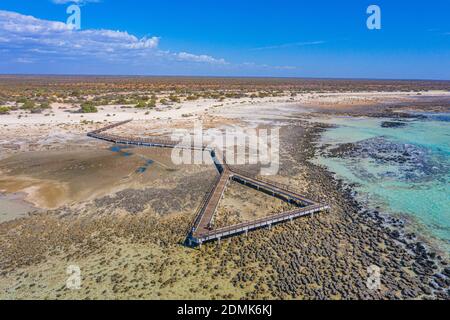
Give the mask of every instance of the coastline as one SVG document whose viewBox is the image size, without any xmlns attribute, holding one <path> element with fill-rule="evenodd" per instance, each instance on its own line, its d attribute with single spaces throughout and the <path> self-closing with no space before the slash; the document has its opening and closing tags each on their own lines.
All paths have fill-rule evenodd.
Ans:
<svg viewBox="0 0 450 320">
<path fill-rule="evenodd" d="M 195 295 L 200 298 L 297 299 L 449 299 L 449 294 L 442 287 L 448 283 L 448 275 L 440 278 L 444 262 L 421 242 L 403 233 L 401 221 L 364 208 L 364 204 L 357 201 L 352 186 L 335 177 L 325 168 L 311 163 L 320 147 L 318 140 L 329 125 L 302 120 L 313 115 L 303 111 L 295 116 L 296 107 L 282 108 L 279 102 L 274 110 L 273 103 L 263 104 L 256 114 L 252 104 L 242 106 L 236 102 L 235 108 L 218 108 L 228 114 L 235 112 L 235 116 L 226 117 L 220 112 L 210 114 L 207 124 L 224 125 L 240 123 L 251 127 L 281 124 L 282 161 L 279 175 L 272 178 L 278 182 L 292 184 L 310 197 L 328 200 L 332 206 L 331 213 L 298 220 L 293 224 L 278 224 L 272 231 L 258 230 L 248 236 L 233 238 L 223 242 L 220 247 L 210 243 L 199 252 L 180 247 L 177 241 L 183 236 L 205 182 L 205 169 L 191 171 L 167 185 L 168 177 L 149 185 L 156 167 L 134 177 L 145 182 L 142 187 L 131 184 L 126 189 L 77 207 L 66 207 L 0 225 L 0 244 L 5 251 L 0 262 L 0 296 L 7 298 L 43 297 L 99 299 L 103 297 L 122 299 L 129 297 L 143 298 L 178 299 Z M 84 270 L 90 270 L 85 279 L 87 284 L 81 291 L 71 292 L 61 287 L 65 280 L 65 267 L 67 262 L 80 264 Z M 381 267 L 381 289 L 373 291 L 367 288 L 368 267 L 373 265 Z M 72 146 L 78 138 L 87 146 L 110 149 L 108 144 L 96 144 L 83 138 L 82 132 L 102 123 L 76 127 L 80 134 L 68 140 Z M 136 128 L 130 127 L 123 129 L 140 133 L 150 122 L 140 121 Z M 195 192 L 184 196 L 185 190 L 192 188 L 193 181 L 197 187 Z M 143 286 L 133 287 L 135 279 L 142 279 Z M 32 280 L 40 276 L 39 286 L 35 287 Z M 33 234 L 34 226 L 41 230 L 43 234 Z M 153 160 L 157 155 L 167 162 L 167 156 L 151 154 Z M 25 238 L 14 232 L 24 229 Z M 113 154 L 120 160 L 131 158 Z M 140 156 L 135 165 L 143 166 Z M 67 148 L 63 142 L 53 146 Z M 14 296 L 7 290 L 15 287 Z M 146 203 L 151 203 L 150 209 L 144 207 Z M 158 121 L 159 126 L 164 126 L 164 121 Z M 245 115 L 252 120 L 245 122 Z M 187 125 L 179 121 L 179 127 Z M 151 202 L 156 197 L 159 203 Z"/>
<path fill-rule="evenodd" d="M 330 118 L 317 118 L 309 121 L 330 123 L 330 128 L 321 139 L 321 143 L 315 163 L 322 165 L 352 186 L 355 195 L 361 202 L 375 210 L 389 212 L 387 215 L 407 220 L 406 226 L 410 231 L 432 243 L 435 250 L 448 256 L 448 222 L 445 216 L 445 194 L 447 189 L 445 183 L 449 173 L 448 152 L 448 144 L 445 139 L 445 129 L 450 109 L 446 109 L 447 112 L 438 114 L 443 120 L 435 121 L 434 113 L 428 113 L 426 119 L 420 112 L 394 118 L 388 114 L 351 117 L 337 116 Z M 421 132 L 430 132 L 431 135 L 423 136 Z"/>
<path fill-rule="evenodd" d="M 323 172 L 331 184 L 335 185 L 338 190 L 343 196 L 353 212 L 348 212 L 353 218 L 361 221 L 361 222 L 376 228 L 388 238 L 392 241 L 392 249 L 407 252 L 398 266 L 399 268 L 407 266 L 412 266 L 414 271 L 424 285 L 421 288 L 425 296 L 447 300 L 450 296 L 449 292 L 445 290 L 449 282 L 447 277 L 442 277 L 438 276 L 445 273 L 444 269 L 447 268 L 448 255 L 434 246 L 427 235 L 417 235 L 407 231 L 408 224 L 413 222 L 392 215 L 386 212 L 381 212 L 373 208 L 368 208 L 367 205 L 357 200 L 355 190 L 351 183 L 337 177 L 324 166 L 314 164 L 318 170 Z M 322 124 L 318 123 L 316 129 L 319 135 L 329 128 L 324 128 Z M 405 292 L 407 298 L 418 298 L 411 292 Z M 319 137 L 315 140 L 311 139 L 312 144 L 316 146 L 315 151 L 319 148 L 316 144 Z M 430 280 L 423 276 L 433 274 L 433 278 Z M 388 279 L 384 278 L 383 281 L 395 281 L 395 279 Z M 439 279 L 439 284 L 434 281 L 434 279 Z M 371 234 L 366 234 L 367 237 L 371 237 Z M 410 259 L 405 259 L 408 255 Z"/>
</svg>

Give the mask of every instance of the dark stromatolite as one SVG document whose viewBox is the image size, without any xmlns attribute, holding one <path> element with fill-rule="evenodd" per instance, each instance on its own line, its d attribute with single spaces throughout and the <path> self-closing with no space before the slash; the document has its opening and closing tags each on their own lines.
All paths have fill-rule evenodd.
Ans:
<svg viewBox="0 0 450 320">
<path fill-rule="evenodd" d="M 397 128 L 404 127 L 408 124 L 406 122 L 394 121 L 384 121 L 381 123 L 381 127 L 386 128 Z"/>
</svg>

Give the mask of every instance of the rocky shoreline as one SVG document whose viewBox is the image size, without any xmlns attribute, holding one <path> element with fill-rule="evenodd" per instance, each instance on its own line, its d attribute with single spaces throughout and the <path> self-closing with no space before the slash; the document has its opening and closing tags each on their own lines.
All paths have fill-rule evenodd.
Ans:
<svg viewBox="0 0 450 320">
<path fill-rule="evenodd" d="M 375 209 L 370 209 L 364 204 L 359 202 L 356 198 L 357 191 L 354 190 L 354 186 L 347 184 L 341 179 L 335 177 L 333 173 L 327 171 L 327 169 L 322 167 L 317 167 L 317 170 L 324 170 L 324 173 L 340 191 L 351 209 L 352 213 L 352 218 L 377 229 L 383 235 L 381 238 L 387 239 L 391 245 L 391 249 L 403 257 L 400 261 L 393 260 L 387 261 L 378 267 L 394 267 L 400 272 L 403 268 L 407 268 L 413 271 L 416 279 L 418 280 L 418 286 L 406 286 L 399 282 L 397 287 L 402 293 L 402 298 L 435 298 L 448 300 L 450 297 L 450 269 L 447 258 L 437 253 L 435 249 L 425 240 L 419 240 L 418 236 L 414 233 L 408 232 L 405 226 L 407 222 L 400 218 L 392 216 Z M 351 144 L 352 145 L 341 146 L 333 150 L 330 155 L 334 157 L 343 157 L 351 155 L 355 152 L 361 152 L 357 145 Z M 396 278 L 391 278 L 383 277 L 382 281 L 386 282 L 395 286 Z M 375 241 L 381 237 L 370 233 L 366 233 L 367 238 L 373 237 Z M 316 131 L 321 133 L 324 129 L 322 125 L 318 125 Z M 394 298 L 389 295 L 384 298 Z"/>
<path fill-rule="evenodd" d="M 0 295 L 9 297 L 10 288 L 17 288 L 14 297 L 44 297 L 92 299 L 110 297 L 115 299 L 144 298 L 166 298 L 280 299 L 448 299 L 449 271 L 446 258 L 437 254 L 423 241 L 406 230 L 404 221 L 375 210 L 369 210 L 356 200 L 356 190 L 324 168 L 311 162 L 320 151 L 319 138 L 329 125 L 290 119 L 287 125 L 281 127 L 281 165 L 279 175 L 271 178 L 281 183 L 291 184 L 308 197 L 326 202 L 332 206 L 330 211 L 275 226 L 270 230 L 260 229 L 245 236 L 234 237 L 220 243 L 208 243 L 200 250 L 193 250 L 179 245 L 185 234 L 206 183 L 204 170 L 184 177 L 165 192 L 159 187 L 142 190 L 131 188 L 98 199 L 80 208 L 68 208 L 5 223 L 0 227 L 0 241 L 5 249 L 0 264 Z M 81 264 L 86 273 L 82 290 L 75 292 L 65 289 L 67 263 Z M 368 270 L 372 265 L 381 268 L 381 288 L 374 290 L 367 288 Z M 185 190 L 192 189 L 192 183 L 196 186 L 191 194 L 185 194 Z"/>
</svg>

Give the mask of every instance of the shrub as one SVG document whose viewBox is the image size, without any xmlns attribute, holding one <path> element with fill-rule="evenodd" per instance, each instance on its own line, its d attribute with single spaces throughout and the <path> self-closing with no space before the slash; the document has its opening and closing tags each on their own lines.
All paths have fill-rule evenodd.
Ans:
<svg viewBox="0 0 450 320">
<path fill-rule="evenodd" d="M 190 101 L 194 101 L 198 99 L 198 96 L 194 95 L 191 95 L 187 97 L 186 100 Z"/>
<path fill-rule="evenodd" d="M 35 108 L 35 103 L 32 101 L 26 101 L 21 107 L 21 109 L 27 110 L 31 110 Z"/>
<path fill-rule="evenodd" d="M 0 114 L 9 114 L 9 112 L 11 109 L 9 107 L 5 106 L 0 106 Z"/>
<path fill-rule="evenodd" d="M 94 113 L 98 112 L 98 110 L 94 105 L 92 102 L 86 102 L 81 105 L 80 113 Z"/>
<path fill-rule="evenodd" d="M 156 106 L 156 99 L 152 98 L 148 104 L 148 108 L 155 108 Z"/>
<path fill-rule="evenodd" d="M 170 95 L 169 97 L 170 101 L 178 103 L 179 101 L 180 103 L 180 101 L 179 97 L 178 97 L 174 95 Z"/>
<path fill-rule="evenodd" d="M 80 91 L 76 90 L 72 91 L 71 95 L 75 97 L 79 97 L 81 95 Z"/>
<path fill-rule="evenodd" d="M 122 97 L 117 100 L 116 101 L 117 104 L 128 104 L 128 101 L 124 98 Z"/>
<path fill-rule="evenodd" d="M 51 107 L 49 103 L 48 102 L 45 102 L 41 103 L 39 108 L 42 109 L 51 109 Z"/>
<path fill-rule="evenodd" d="M 147 106 L 147 104 L 143 101 L 139 101 L 135 106 L 135 108 L 146 108 Z"/>
</svg>

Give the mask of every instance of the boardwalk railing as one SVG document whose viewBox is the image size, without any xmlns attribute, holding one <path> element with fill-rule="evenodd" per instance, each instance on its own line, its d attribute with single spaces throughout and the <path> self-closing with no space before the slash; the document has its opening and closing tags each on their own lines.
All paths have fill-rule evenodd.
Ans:
<svg viewBox="0 0 450 320">
<path fill-rule="evenodd" d="M 294 188 L 262 178 L 257 178 L 250 176 L 246 175 L 246 173 L 240 170 L 232 169 L 235 179 L 250 183 L 261 187 L 271 191 L 277 191 L 276 193 L 281 194 L 279 195 L 284 195 L 288 198 L 294 198 L 299 201 L 305 206 L 310 205 L 317 204 L 316 202 L 303 196 Z"/>
<path fill-rule="evenodd" d="M 247 171 L 241 169 L 237 169 L 233 167 L 233 168 L 229 169 L 233 172 L 243 177 L 263 182 L 268 185 L 291 192 L 291 193 L 299 195 L 301 198 L 300 194 L 299 190 L 291 186 L 277 182 L 261 177 L 257 177 L 257 174 L 253 174 Z"/>
<path fill-rule="evenodd" d="M 101 132 L 120 126 L 132 121 L 132 119 L 128 119 L 120 122 L 114 123 L 96 130 L 92 131 L 87 134 L 89 136 L 100 133 Z"/>
<path fill-rule="evenodd" d="M 205 241 L 213 240 L 251 230 L 302 216 L 329 209 L 329 206 L 315 202 L 302 196 L 292 187 L 262 178 L 256 178 L 256 176 L 242 170 L 230 168 L 226 160 L 225 154 L 220 151 L 205 145 L 196 146 L 188 145 L 181 145 L 177 142 L 167 138 L 161 137 L 145 137 L 147 138 L 121 136 L 105 133 L 105 131 L 132 121 L 131 119 L 109 125 L 86 134 L 90 137 L 114 143 L 120 144 L 155 147 L 184 148 L 194 150 L 208 151 L 213 159 L 219 174 L 214 180 L 209 190 L 203 197 L 196 211 L 195 217 L 189 228 L 186 242 L 191 245 L 200 245 Z M 228 181 L 232 178 L 246 184 L 251 184 L 255 186 L 259 189 L 263 189 L 270 192 L 274 195 L 282 196 L 290 200 L 294 199 L 305 206 L 293 210 L 272 215 L 251 221 L 212 230 L 210 228 L 210 224 L 213 219 L 219 203 L 226 188 Z"/>
<path fill-rule="evenodd" d="M 214 190 L 219 182 L 222 176 L 218 175 L 214 180 L 209 190 L 204 195 L 200 204 L 197 208 L 194 220 L 193 221 L 190 228 L 189 227 L 189 232 L 194 232 L 197 228 L 203 215 L 203 213 L 212 195 Z"/>
<path fill-rule="evenodd" d="M 198 235 L 197 239 L 199 243 L 212 240 L 218 239 L 236 234 L 245 232 L 262 227 L 269 226 L 274 224 L 303 216 L 309 215 L 317 212 L 324 211 L 330 209 L 330 207 L 326 205 L 315 205 L 313 206 L 305 207 L 261 218 L 247 222 L 241 223 L 212 230 L 204 234 Z"/>
<path fill-rule="evenodd" d="M 227 184 L 229 183 L 230 175 L 225 172 L 223 172 L 219 181 L 215 187 L 203 212 L 201 221 L 204 220 L 202 225 L 197 226 L 206 229 L 211 229 L 211 223 L 213 220 L 220 201 L 225 191 Z"/>
</svg>

